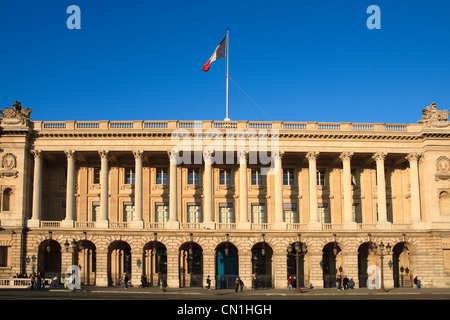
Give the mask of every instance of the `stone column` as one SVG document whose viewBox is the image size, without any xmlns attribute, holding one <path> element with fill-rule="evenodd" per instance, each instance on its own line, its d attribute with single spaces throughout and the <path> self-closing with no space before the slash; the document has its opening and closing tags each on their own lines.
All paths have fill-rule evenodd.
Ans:
<svg viewBox="0 0 450 320">
<path fill-rule="evenodd" d="M 377 191 L 378 213 L 378 222 L 381 227 L 386 226 L 389 224 L 387 220 L 387 212 L 386 191 L 385 172 L 384 161 L 386 154 L 385 152 L 378 152 L 373 155 L 373 159 L 375 159 L 376 163 L 377 185 Z"/>
<path fill-rule="evenodd" d="M 143 169 L 142 171 L 143 163 L 143 158 L 144 152 L 139 150 L 133 152 L 135 159 L 135 174 L 134 197 L 134 202 L 135 210 L 133 220 L 131 224 L 132 228 L 137 228 L 142 229 L 144 225 L 143 222 L 143 216 L 142 203 L 143 205 L 142 196 L 142 179 Z"/>
<path fill-rule="evenodd" d="M 62 224 L 63 227 L 74 227 L 75 214 L 76 210 L 75 205 L 76 200 L 75 199 L 75 183 L 76 179 L 75 175 L 76 153 L 74 150 L 66 150 L 65 152 L 67 159 L 67 169 L 66 192 L 66 216 Z"/>
<path fill-rule="evenodd" d="M 240 213 L 240 217 L 238 225 L 237 224 L 238 229 L 250 229 L 251 225 L 248 218 L 248 192 L 247 169 L 247 153 L 244 151 L 238 151 L 237 155 L 239 163 L 239 199 L 240 207 L 239 211 Z"/>
<path fill-rule="evenodd" d="M 109 164 L 109 159 L 110 153 L 107 149 L 99 152 L 101 159 L 100 183 L 101 185 L 100 209 L 100 213 L 95 226 L 103 228 L 108 228 L 109 223 L 108 214 L 109 187 L 108 186 Z"/>
<path fill-rule="evenodd" d="M 418 163 L 419 157 L 420 159 L 420 154 L 416 153 L 409 153 L 406 158 L 409 162 L 410 166 L 410 182 L 411 204 L 411 222 L 416 224 L 421 222 L 421 212 L 420 195 L 419 182 Z"/>
<path fill-rule="evenodd" d="M 210 151 L 203 151 L 204 167 L 204 188 L 203 186 L 204 194 L 204 201 L 203 208 L 204 212 L 203 227 L 207 229 L 215 229 L 214 217 L 213 210 L 214 212 L 213 195 L 212 172 L 212 155 Z"/>
<path fill-rule="evenodd" d="M 306 154 L 309 164 L 309 189 L 310 205 L 309 203 L 310 209 L 310 227 L 313 229 L 321 228 L 320 219 L 318 215 L 317 187 L 317 171 L 316 162 L 319 152 L 309 152 Z"/>
<path fill-rule="evenodd" d="M 179 153 L 173 150 L 168 153 L 170 159 L 169 178 L 169 219 L 166 225 L 168 229 L 179 229 L 180 225 L 177 216 L 177 164 Z"/>
<path fill-rule="evenodd" d="M 96 251 L 96 274 L 95 285 L 99 287 L 107 287 L 109 283 L 108 274 L 108 272 L 111 271 L 107 269 L 111 269 L 111 267 L 108 263 L 108 251 L 106 248 L 98 249 Z"/>
<path fill-rule="evenodd" d="M 351 181 L 351 158 L 354 152 L 344 152 L 340 154 L 340 158 L 343 164 L 343 184 L 344 206 L 344 217 L 343 221 L 345 229 L 356 229 L 357 225 L 352 217 L 352 209 L 353 201 Z"/>
<path fill-rule="evenodd" d="M 43 154 L 41 150 L 34 150 L 30 153 L 32 153 L 34 157 L 34 178 L 33 182 L 32 215 L 31 219 L 28 221 L 27 225 L 30 227 L 39 227 L 41 218 L 41 212 L 42 190 L 42 156 Z"/>
<path fill-rule="evenodd" d="M 275 181 L 275 210 L 275 214 L 274 229 L 281 230 L 286 229 L 286 224 L 283 220 L 283 176 L 282 159 L 283 153 L 279 151 L 271 153 L 273 158 L 275 166 L 275 173 L 274 177 Z"/>
</svg>

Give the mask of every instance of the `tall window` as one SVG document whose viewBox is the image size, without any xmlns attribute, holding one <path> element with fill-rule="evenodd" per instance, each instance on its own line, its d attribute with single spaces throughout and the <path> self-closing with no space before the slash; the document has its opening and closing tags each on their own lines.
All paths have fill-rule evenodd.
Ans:
<svg viewBox="0 0 450 320">
<path fill-rule="evenodd" d="M 234 217 L 233 207 L 233 203 L 219 203 L 219 223 L 233 223 L 235 222 Z"/>
<path fill-rule="evenodd" d="M 393 214 L 392 210 L 391 205 L 388 201 L 386 204 L 386 215 L 387 221 L 393 223 Z M 378 202 L 376 205 L 377 221 L 379 221 L 379 217 Z"/>
<path fill-rule="evenodd" d="M 260 169 L 252 169 L 251 172 L 251 185 L 259 185 L 259 186 L 263 185 L 263 176 L 261 173 Z"/>
<path fill-rule="evenodd" d="M 169 204 L 165 202 L 157 202 L 155 205 L 155 222 L 160 222 L 164 223 L 168 221 L 169 219 Z"/>
<path fill-rule="evenodd" d="M 331 216 L 330 211 L 328 205 L 328 203 L 319 203 L 318 206 L 318 212 L 322 223 L 331 223 Z"/>
<path fill-rule="evenodd" d="M 2 198 L 2 211 L 10 211 L 11 209 L 12 191 L 12 189 L 11 188 L 7 188 L 3 191 Z"/>
<path fill-rule="evenodd" d="M 267 223 L 267 219 L 265 209 L 265 204 L 257 203 L 251 205 L 252 223 Z"/>
<path fill-rule="evenodd" d="M 187 206 L 187 222 L 190 223 L 200 223 L 202 222 L 201 215 L 201 204 L 199 203 L 188 203 Z"/>
<path fill-rule="evenodd" d="M 133 221 L 134 209 L 134 203 L 132 202 L 124 202 L 123 205 L 123 222 L 131 222 Z"/>
<path fill-rule="evenodd" d="M 318 169 L 317 172 L 317 185 L 320 186 L 324 186 L 325 184 L 325 175 L 326 169 Z"/>
<path fill-rule="evenodd" d="M 199 168 L 188 168 L 188 184 L 191 185 L 199 185 L 200 180 L 199 175 Z"/>
<path fill-rule="evenodd" d="M 7 267 L 8 265 L 7 259 L 8 255 L 8 247 L 4 246 L 0 246 L 0 267 Z"/>
<path fill-rule="evenodd" d="M 129 184 L 131 185 L 135 184 L 135 169 L 133 168 L 125 168 L 125 184 Z"/>
<path fill-rule="evenodd" d="M 97 216 L 98 217 L 100 210 L 100 202 L 98 201 L 93 201 L 92 204 L 92 217 L 91 221 L 96 221 Z"/>
<path fill-rule="evenodd" d="M 167 185 L 168 183 L 168 179 L 167 168 L 157 168 L 156 171 L 156 184 L 163 185 Z"/>
<path fill-rule="evenodd" d="M 358 223 L 362 223 L 362 214 L 361 209 L 359 203 L 354 203 L 352 206 L 353 221 Z"/>
<path fill-rule="evenodd" d="M 224 168 L 220 169 L 220 185 L 231 185 L 231 169 L 227 168 Z"/>
<path fill-rule="evenodd" d="M 102 168 L 98 167 L 94 167 L 93 170 L 93 184 L 100 184 L 100 169 Z"/>
<path fill-rule="evenodd" d="M 287 223 L 299 223 L 299 217 L 297 209 L 297 204 L 295 203 L 284 203 L 283 205 L 283 209 L 284 221 Z"/>
<path fill-rule="evenodd" d="M 294 169 L 283 169 L 283 185 L 287 185 L 291 186 L 294 185 Z"/>
</svg>

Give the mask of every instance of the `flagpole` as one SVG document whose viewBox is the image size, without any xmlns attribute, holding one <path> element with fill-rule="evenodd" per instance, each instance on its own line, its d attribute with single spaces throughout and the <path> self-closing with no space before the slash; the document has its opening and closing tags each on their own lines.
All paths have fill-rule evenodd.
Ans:
<svg viewBox="0 0 450 320">
<path fill-rule="evenodd" d="M 227 29 L 226 51 L 226 61 L 227 59 L 226 66 L 227 64 L 226 71 L 226 118 L 223 120 L 226 121 L 230 121 L 229 114 L 229 30 L 231 29 Z"/>
</svg>

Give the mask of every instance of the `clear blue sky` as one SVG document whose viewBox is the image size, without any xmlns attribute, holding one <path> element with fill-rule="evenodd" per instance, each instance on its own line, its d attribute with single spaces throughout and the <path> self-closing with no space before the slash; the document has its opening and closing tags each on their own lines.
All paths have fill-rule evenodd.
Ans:
<svg viewBox="0 0 450 320">
<path fill-rule="evenodd" d="M 208 73 L 200 70 L 230 27 L 230 119 L 235 120 L 259 120 L 415 123 L 421 118 L 421 109 L 435 101 L 440 109 L 450 109 L 450 0 L 339 0 L 331 1 L 269 0 L 212 1 L 194 0 L 71 0 L 13 1 L 1 0 L 0 5 L 0 108 L 10 107 L 15 100 L 21 101 L 23 106 L 34 109 L 31 116 L 33 120 L 223 120 L 225 116 L 225 59 L 214 61 Z M 374 4 L 381 8 L 381 30 L 370 30 L 366 27 L 367 7 Z M 70 30 L 66 27 L 67 7 L 73 4 L 81 8 L 81 30 Z"/>
</svg>

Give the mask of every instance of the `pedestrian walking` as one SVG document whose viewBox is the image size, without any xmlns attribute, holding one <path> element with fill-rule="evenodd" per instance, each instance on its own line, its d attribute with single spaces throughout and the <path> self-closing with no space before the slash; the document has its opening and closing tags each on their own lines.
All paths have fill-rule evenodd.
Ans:
<svg viewBox="0 0 450 320">
<path fill-rule="evenodd" d="M 297 278 L 294 276 L 292 280 L 291 279 L 292 288 L 295 289 L 296 289 L 297 285 Z"/>
<path fill-rule="evenodd" d="M 289 277 L 287 281 L 287 286 L 288 290 L 293 290 L 292 285 L 292 277 Z"/>
<path fill-rule="evenodd" d="M 211 290 L 211 282 L 210 275 L 208 275 L 206 281 L 207 284 L 206 289 Z"/>
<path fill-rule="evenodd" d="M 413 280 L 414 285 L 414 289 L 420 289 L 421 285 L 421 281 L 417 278 L 419 277 L 417 275 Z"/>
<path fill-rule="evenodd" d="M 129 279 L 127 274 L 126 273 L 124 280 L 125 284 L 125 288 L 128 289 L 128 283 Z"/>
<path fill-rule="evenodd" d="M 336 282 L 337 290 L 340 291 L 341 289 L 341 277 L 342 276 L 338 275 L 336 277 Z"/>
</svg>

